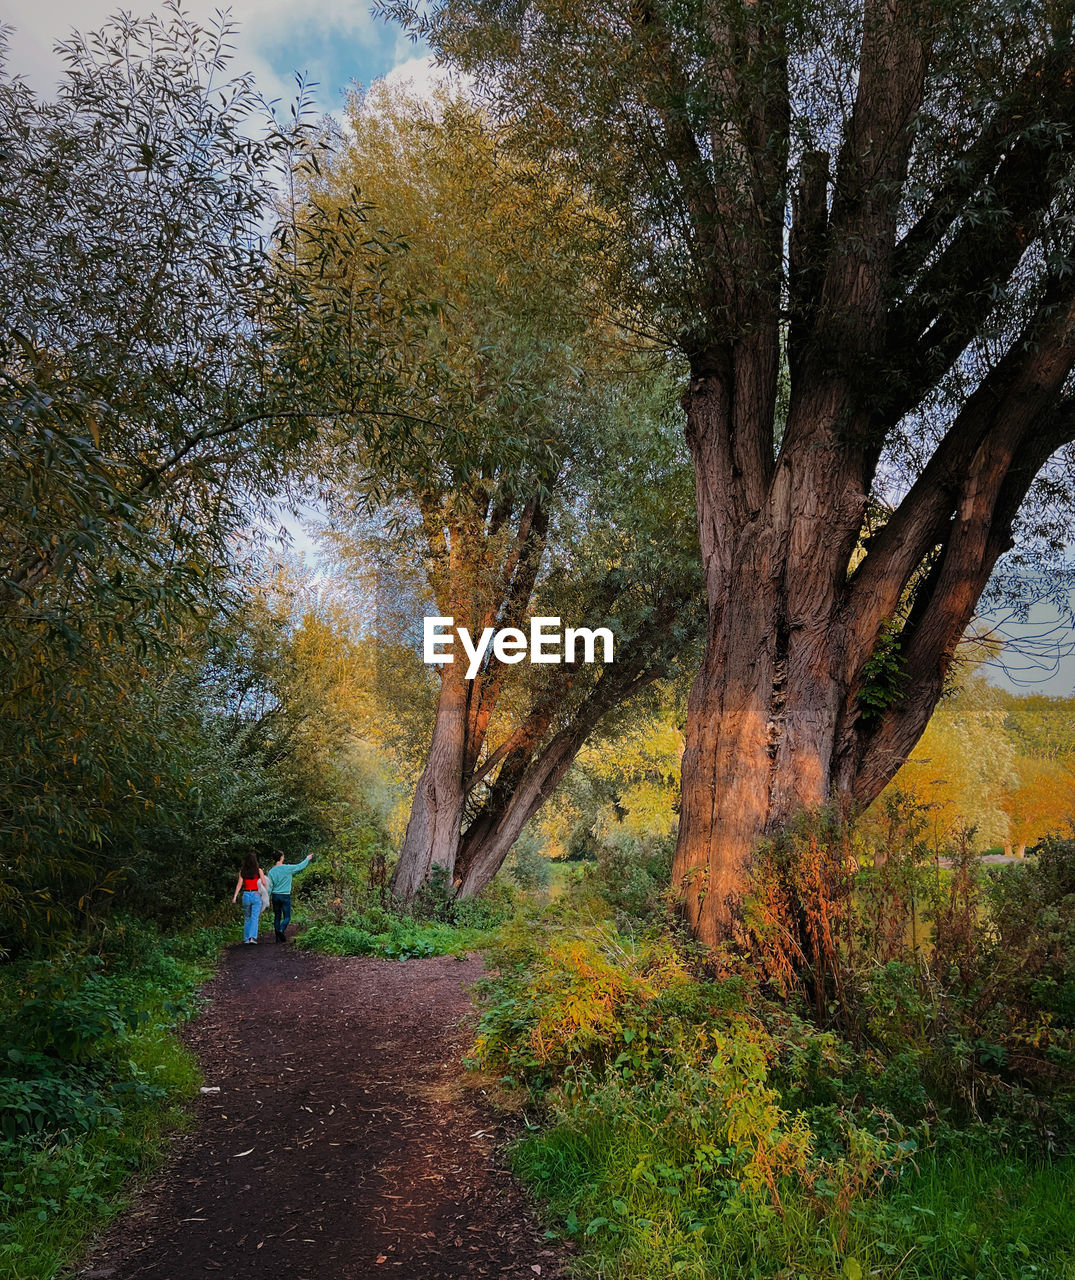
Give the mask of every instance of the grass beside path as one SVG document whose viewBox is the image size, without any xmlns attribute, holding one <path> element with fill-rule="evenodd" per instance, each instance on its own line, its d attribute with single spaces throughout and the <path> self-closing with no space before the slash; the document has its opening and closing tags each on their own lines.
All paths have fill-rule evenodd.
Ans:
<svg viewBox="0 0 1075 1280">
<path fill-rule="evenodd" d="M 575 1275 L 610 1280 L 988 1280 L 1075 1280 L 1075 1156 L 1044 1159 L 999 1122 L 955 1124 L 916 1117 L 915 1061 L 865 1055 L 761 992 L 749 973 L 709 977 L 679 938 L 658 927 L 628 935 L 589 911 L 600 902 L 536 912 L 504 928 L 486 952 L 486 977 L 477 985 L 480 1014 L 471 1061 L 498 1079 L 507 1104 L 525 1108 L 527 1130 L 513 1149 L 514 1169 L 545 1207 L 548 1227 L 576 1244 Z"/>
<path fill-rule="evenodd" d="M 160 1161 L 168 1136 L 188 1123 L 183 1103 L 195 1095 L 201 1081 L 196 1064 L 174 1035 L 175 1028 L 197 1009 L 197 992 L 215 968 L 222 945 L 237 938 L 235 926 L 200 929 L 182 936 L 165 936 L 141 922 L 121 921 L 110 925 L 93 952 L 82 946 L 42 961 L 17 961 L 0 970 L 0 1021 L 4 1047 L 0 1062 L 0 1280 L 52 1280 L 92 1234 L 124 1205 L 124 1190 L 132 1174 L 148 1170 Z"/>
<path fill-rule="evenodd" d="M 496 929 L 510 917 L 517 907 L 510 893 L 459 902 L 447 896 L 433 903 L 432 909 L 419 916 L 398 916 L 377 905 L 368 905 L 337 920 L 315 917 L 294 939 L 294 944 L 300 948 L 338 956 L 378 956 L 391 959 L 427 958 L 443 955 L 463 956 L 479 948 L 491 939 Z"/>
<path fill-rule="evenodd" d="M 515 1151 L 514 1166 L 526 1185 L 546 1202 L 550 1224 L 578 1242 L 578 1276 L 599 1276 L 604 1280 L 711 1280 L 732 1275 L 738 1280 L 955 1280 L 1071 1280 L 1075 1275 L 1075 1161 L 1070 1158 L 1048 1165 L 977 1153 L 920 1155 L 916 1168 L 906 1167 L 895 1184 L 861 1199 L 846 1215 L 828 1215 L 793 1187 L 783 1187 L 782 1214 L 758 1200 L 683 1195 L 673 1177 L 656 1185 L 636 1175 L 644 1155 L 641 1145 L 614 1125 L 602 1128 L 562 1125 L 526 1137 Z"/>
</svg>

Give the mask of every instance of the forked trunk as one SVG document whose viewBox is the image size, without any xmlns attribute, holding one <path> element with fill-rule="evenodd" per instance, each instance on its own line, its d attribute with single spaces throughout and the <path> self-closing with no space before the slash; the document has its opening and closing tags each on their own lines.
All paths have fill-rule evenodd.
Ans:
<svg viewBox="0 0 1075 1280">
<path fill-rule="evenodd" d="M 405 903 L 410 903 L 419 889 L 430 877 L 433 868 L 442 867 L 448 884 L 452 882 L 464 804 L 463 769 L 466 744 L 467 700 L 466 685 L 455 665 L 445 668 L 436 709 L 431 743 L 426 765 L 417 785 L 404 840 L 389 886 L 391 893 Z"/>
<path fill-rule="evenodd" d="M 492 881 L 527 823 L 556 788 L 577 754 L 581 741 L 576 734 L 559 734 L 512 788 L 494 789 L 494 795 L 466 832 L 461 844 L 456 870 L 458 897 L 475 897 Z"/>
<path fill-rule="evenodd" d="M 696 465 L 699 525 L 709 607 L 706 654 L 690 695 L 674 885 L 691 928 L 708 945 L 735 934 L 753 849 L 800 811 L 835 802 L 842 814 L 871 803 L 904 762 L 929 722 L 956 649 L 998 559 L 1011 544 L 1013 522 L 1035 476 L 1053 451 L 1075 430 L 1075 414 L 1057 412 L 1055 399 L 1075 362 L 1075 297 L 1064 311 L 1051 308 L 1029 322 L 1026 345 L 1012 359 L 1001 362 L 959 412 L 948 434 L 902 502 L 856 556 L 875 457 L 854 441 L 869 439 L 865 422 L 857 427 L 835 382 L 819 379 L 791 401 L 781 454 L 747 483 L 734 455 L 744 434 L 729 378 L 694 378 L 687 400 L 688 434 Z"/>
</svg>

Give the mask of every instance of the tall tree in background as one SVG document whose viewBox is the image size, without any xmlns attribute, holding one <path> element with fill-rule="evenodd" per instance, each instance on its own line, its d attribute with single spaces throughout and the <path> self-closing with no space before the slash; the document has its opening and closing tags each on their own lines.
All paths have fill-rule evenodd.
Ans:
<svg viewBox="0 0 1075 1280">
<path fill-rule="evenodd" d="M 693 931 L 709 943 L 733 930 L 755 843 L 801 809 L 832 801 L 849 810 L 874 800 L 924 731 L 957 645 L 1000 558 L 1014 546 L 1053 549 L 1062 542 L 1070 495 L 1063 449 L 1075 436 L 1069 377 L 1075 357 L 1072 191 L 1075 99 L 1072 0 L 876 0 L 812 3 L 801 0 L 638 0 L 624 6 L 543 0 L 435 0 L 419 9 L 388 5 L 442 56 L 474 74 L 496 112 L 516 120 L 529 152 L 580 176 L 609 215 L 612 279 L 636 324 L 683 353 L 689 364 L 686 407 L 709 616 L 706 652 L 690 698 L 675 883 Z M 1037 487 L 1045 501 L 1021 517 Z"/>
<path fill-rule="evenodd" d="M 347 405 L 348 290 L 370 288 L 335 204 L 356 186 L 371 206 L 365 217 L 392 244 L 406 244 L 381 263 L 383 310 L 373 323 L 385 351 L 396 353 L 395 413 L 369 418 L 358 405 L 322 434 L 312 457 L 345 545 L 379 540 L 389 556 L 421 566 L 415 611 L 450 617 L 477 639 L 486 628 L 527 627 L 531 613 L 561 616 L 569 625 L 612 625 L 618 637 L 614 664 L 515 667 L 487 653 L 470 679 L 463 650 L 440 668 L 432 733 L 391 888 L 408 901 L 437 868 L 466 897 L 481 890 L 499 868 L 523 826 L 555 787 L 590 731 L 616 705 L 671 668 L 693 634 L 696 561 L 689 519 L 683 519 L 689 472 L 675 442 L 678 422 L 663 362 L 628 349 L 595 295 L 591 257 L 596 216 L 572 186 L 511 158 L 481 109 L 447 92 L 424 103 L 382 86 L 351 102 L 349 130 L 309 193 L 321 258 L 335 245 L 334 268 L 318 277 L 323 345 L 338 350 L 342 405 Z"/>
<path fill-rule="evenodd" d="M 0 72 L 0 147 L 4 158 L 0 258 L 6 285 L 0 303 L 0 407 L 5 425 L 0 462 L 0 608 L 32 618 L 73 597 L 138 597 L 147 610 L 175 598 L 182 583 L 195 589 L 276 487 L 296 399 L 276 374 L 273 353 L 289 285 L 273 251 L 275 184 L 303 150 L 304 127 L 279 128 L 267 113 L 250 78 L 228 74 L 229 23 L 204 31 L 173 7 L 160 19 L 119 18 L 101 31 L 61 45 L 66 70 L 55 101 L 40 100 L 21 80 Z M 122 562 L 144 566 L 158 595 L 151 601 L 123 571 Z"/>
</svg>

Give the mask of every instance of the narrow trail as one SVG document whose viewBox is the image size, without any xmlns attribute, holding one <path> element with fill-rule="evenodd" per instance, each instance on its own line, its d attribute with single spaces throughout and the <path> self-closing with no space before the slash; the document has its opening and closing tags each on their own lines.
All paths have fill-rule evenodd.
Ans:
<svg viewBox="0 0 1075 1280">
<path fill-rule="evenodd" d="M 534 1223 L 519 1189 L 501 1163 L 496 1118 L 466 1081 L 459 1059 L 468 1035 L 460 1023 L 470 1008 L 467 990 L 481 973 L 481 961 L 446 958 L 400 961 L 324 957 L 263 941 L 256 947 L 233 946 L 206 992 L 209 1007 L 189 1026 L 186 1039 L 199 1057 L 207 1086 L 221 1090 L 199 1097 L 195 1132 L 177 1139 L 171 1158 L 108 1233 L 78 1273 L 85 1280 L 175 1280 L 224 1273 L 232 1280 L 277 1276 L 292 1280 L 355 1280 L 390 1276 L 408 1280 L 461 1280 L 472 1277 L 561 1278 L 564 1259 Z"/>
</svg>

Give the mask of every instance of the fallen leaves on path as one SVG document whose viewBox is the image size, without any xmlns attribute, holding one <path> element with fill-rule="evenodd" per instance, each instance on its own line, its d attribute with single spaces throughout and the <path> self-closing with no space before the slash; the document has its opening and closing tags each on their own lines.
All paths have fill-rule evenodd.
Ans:
<svg viewBox="0 0 1075 1280">
<path fill-rule="evenodd" d="M 81 1274 L 120 1280 L 182 1280 L 225 1269 L 233 1280 L 264 1280 L 266 1261 L 289 1280 L 359 1280 L 377 1266 L 400 1280 L 477 1280 L 484 1277 L 563 1277 L 564 1259 L 533 1222 L 524 1197 L 503 1166 L 497 1147 L 497 1124 L 458 1064 L 468 1036 L 461 1022 L 471 1011 L 467 990 L 481 973 L 480 961 L 449 958 L 397 961 L 326 957 L 276 948 L 232 948 L 207 991 L 209 1006 L 186 1035 L 214 1089 L 197 1098 L 198 1131 L 177 1139 L 172 1160 L 112 1230 Z"/>
</svg>

